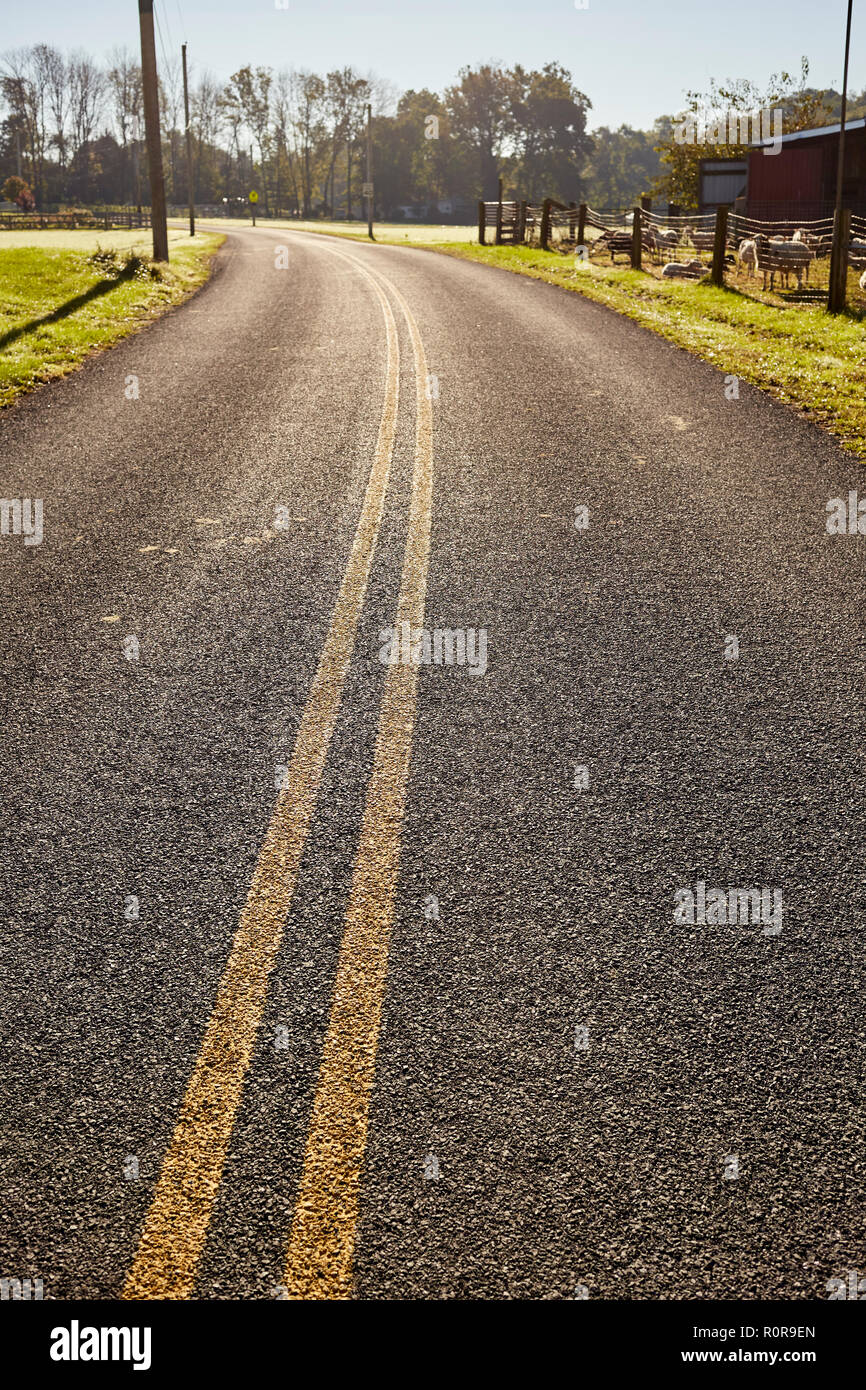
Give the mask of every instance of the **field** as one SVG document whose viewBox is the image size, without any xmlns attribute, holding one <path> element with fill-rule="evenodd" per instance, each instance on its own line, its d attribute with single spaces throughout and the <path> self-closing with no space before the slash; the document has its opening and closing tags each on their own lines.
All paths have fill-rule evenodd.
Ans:
<svg viewBox="0 0 866 1390">
<path fill-rule="evenodd" d="M 106 348 L 188 296 L 206 280 L 212 256 L 224 238 L 207 232 L 192 238 L 179 232 L 170 233 L 170 265 L 154 267 L 149 259 L 152 246 L 150 231 L 37 230 L 0 233 L 0 407 L 40 383 L 69 373 L 93 352 Z"/>
<path fill-rule="evenodd" d="M 374 237 L 377 242 L 393 244 L 477 243 L 477 226 L 460 226 L 440 224 L 387 223 L 375 222 Z M 259 218 L 256 223 L 264 228 L 284 228 L 368 240 L 366 222 L 359 222 Z M 251 226 L 250 217 L 233 218 L 201 219 L 212 230 L 224 224 L 230 225 Z"/>
</svg>

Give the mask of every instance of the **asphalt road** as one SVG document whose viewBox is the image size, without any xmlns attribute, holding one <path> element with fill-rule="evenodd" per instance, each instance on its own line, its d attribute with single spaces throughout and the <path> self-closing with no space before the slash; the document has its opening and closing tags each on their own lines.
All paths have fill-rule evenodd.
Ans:
<svg viewBox="0 0 866 1390">
<path fill-rule="evenodd" d="M 863 537 L 826 534 L 826 502 L 862 484 L 862 469 L 815 427 L 744 384 L 730 400 L 721 373 L 597 305 L 542 283 L 433 254 L 259 229 L 231 233 L 211 283 L 188 304 L 0 417 L 0 493 L 44 499 L 43 544 L 0 539 L 0 620 L 3 632 L 0 1276 L 43 1278 L 46 1297 L 546 1299 L 818 1299 L 830 1278 L 864 1269 L 863 720 Z M 428 627 L 487 631 L 487 666 L 382 664 L 378 654 L 399 605 Z M 783 925 L 675 921 L 676 892 L 710 887 L 781 891 Z M 341 648 L 323 678 L 324 648 Z"/>
</svg>

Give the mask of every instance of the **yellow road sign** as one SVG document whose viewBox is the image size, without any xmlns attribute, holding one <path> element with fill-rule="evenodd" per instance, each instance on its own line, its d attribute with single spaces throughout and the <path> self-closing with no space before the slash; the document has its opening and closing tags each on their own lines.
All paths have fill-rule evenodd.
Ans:
<svg viewBox="0 0 866 1390">
<path fill-rule="evenodd" d="M 254 190 L 249 193 L 249 201 L 253 203 L 257 202 L 259 197 L 258 192 Z"/>
</svg>

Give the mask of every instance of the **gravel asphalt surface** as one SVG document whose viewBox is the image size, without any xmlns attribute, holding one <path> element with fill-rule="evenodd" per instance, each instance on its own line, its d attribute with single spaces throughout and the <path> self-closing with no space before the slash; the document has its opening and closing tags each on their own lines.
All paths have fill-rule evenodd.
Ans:
<svg viewBox="0 0 866 1390">
<path fill-rule="evenodd" d="M 400 337 L 400 404 L 389 491 L 333 739 L 195 1279 L 195 1299 L 280 1298 L 385 684 L 379 633 L 395 620 L 412 485 L 416 409 L 412 346 L 394 287 L 414 314 L 433 380 L 433 499 L 426 627 L 487 630 L 487 668 L 420 666 L 395 910 L 357 1212 L 353 1292 L 358 1299 L 812 1299 L 865 1260 L 863 924 L 866 882 L 863 800 L 864 536 L 828 536 L 826 502 L 864 485 L 862 467 L 815 427 L 741 382 L 736 400 L 718 371 L 598 305 L 540 282 L 434 254 L 258 228 L 231 232 L 210 283 L 183 307 L 0 416 L 0 493 L 44 499 L 43 544 L 0 538 L 4 705 L 0 968 L 0 1276 L 44 1278 L 46 1298 L 117 1298 L 125 1283 L 209 1020 L 324 643 L 359 518 L 382 412 L 387 347 L 381 308 L 359 264 L 383 276 Z M 675 894 L 697 886 L 781 891 L 783 925 L 675 921 Z"/>
</svg>

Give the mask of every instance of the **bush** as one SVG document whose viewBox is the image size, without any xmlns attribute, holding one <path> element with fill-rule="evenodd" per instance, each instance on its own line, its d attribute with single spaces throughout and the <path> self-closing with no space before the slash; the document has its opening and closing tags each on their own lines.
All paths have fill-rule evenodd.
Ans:
<svg viewBox="0 0 866 1390">
<path fill-rule="evenodd" d="M 27 183 L 17 175 L 11 175 L 4 183 L 1 190 L 3 198 L 7 201 L 16 203 L 22 212 L 31 212 L 36 208 L 35 199 Z"/>
<path fill-rule="evenodd" d="M 96 251 L 86 257 L 86 263 L 101 271 L 106 279 L 128 279 L 132 278 L 160 280 L 163 276 L 159 266 L 143 258 L 131 249 L 120 254 L 115 250 L 98 247 Z"/>
</svg>

